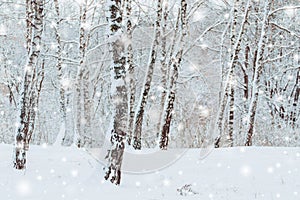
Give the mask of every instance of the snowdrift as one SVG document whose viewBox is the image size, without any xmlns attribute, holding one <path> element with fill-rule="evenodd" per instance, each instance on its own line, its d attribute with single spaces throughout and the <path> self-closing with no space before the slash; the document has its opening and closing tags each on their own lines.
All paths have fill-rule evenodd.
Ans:
<svg viewBox="0 0 300 200">
<path fill-rule="evenodd" d="M 31 147 L 28 154 L 28 165 L 26 171 L 17 171 L 12 168 L 12 146 L 0 144 L 0 192 L 2 200 L 51 200 L 55 199 L 80 200 L 108 199 L 113 200 L 125 199 L 148 200 L 168 200 L 197 199 L 232 200 L 275 199 L 296 200 L 300 199 L 300 148 L 290 148 L 242 147 L 218 149 L 212 149 L 204 154 L 201 149 L 173 150 L 172 156 L 180 152 L 175 159 L 162 166 L 135 173 L 133 168 L 129 171 L 123 173 L 121 186 L 115 186 L 108 182 L 103 180 L 104 172 L 102 163 L 97 160 L 97 151 L 93 150 L 86 151 L 77 149 L 73 147 L 55 147 L 44 145 Z M 134 158 L 135 166 L 140 170 L 145 162 L 142 155 Z M 128 163 L 129 157 L 125 155 L 124 166 L 134 166 Z M 155 152 L 145 151 L 138 154 L 149 156 Z M 160 158 L 169 159 L 162 156 Z M 158 163 L 154 159 L 152 162 Z"/>
</svg>

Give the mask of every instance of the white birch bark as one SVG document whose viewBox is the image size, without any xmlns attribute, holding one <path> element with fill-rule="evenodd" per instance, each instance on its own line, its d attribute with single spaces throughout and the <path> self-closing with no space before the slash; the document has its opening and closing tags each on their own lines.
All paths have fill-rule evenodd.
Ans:
<svg viewBox="0 0 300 200">
<path fill-rule="evenodd" d="M 134 107 L 136 99 L 135 95 L 136 91 L 135 69 L 133 61 L 133 50 L 132 41 L 133 25 L 131 20 L 132 6 L 132 0 L 126 0 L 125 2 L 126 16 L 127 42 L 128 42 L 127 47 L 127 53 L 126 62 L 128 70 L 129 86 L 129 115 L 128 120 L 129 118 L 128 127 L 128 135 L 127 140 L 129 145 L 131 145 L 132 135 L 133 135 L 134 121 L 135 112 L 134 111 Z"/>
<path fill-rule="evenodd" d="M 263 70 L 264 65 L 263 62 L 264 52 L 265 46 L 267 42 L 267 37 L 268 26 L 269 20 L 268 20 L 270 9 L 270 4 L 271 4 L 269 0 L 267 0 L 266 2 L 265 0 L 264 11 L 264 17 L 262 22 L 262 26 L 261 30 L 260 37 L 257 48 L 257 56 L 255 62 L 255 70 L 253 79 L 252 84 L 252 90 L 251 101 L 249 107 L 248 118 L 247 129 L 247 133 L 246 137 L 245 146 L 251 146 L 252 144 L 252 137 L 254 132 L 255 124 L 255 120 L 256 114 L 259 95 L 259 90 L 260 76 Z"/>
<path fill-rule="evenodd" d="M 224 114 L 228 100 L 230 89 L 232 84 L 234 80 L 233 73 L 228 73 L 225 83 L 224 88 L 223 94 L 221 100 L 221 104 L 218 113 L 217 118 L 217 122 L 216 124 L 217 130 L 216 130 L 218 135 L 216 139 L 215 140 L 215 147 L 219 147 L 222 135 L 223 127 L 223 122 Z M 241 27 L 236 39 L 236 42 L 233 49 L 232 48 L 233 54 L 232 59 L 231 59 L 229 67 L 229 72 L 232 72 L 233 67 L 236 65 L 236 58 L 238 55 L 240 51 L 240 47 L 242 40 L 242 36 L 243 36 L 245 32 L 245 28 L 248 18 L 250 11 L 250 0 L 248 0 L 246 4 L 243 19 L 241 23 Z"/>
<path fill-rule="evenodd" d="M 135 120 L 134 136 L 133 140 L 133 147 L 136 149 L 141 149 L 141 139 L 143 120 L 145 109 L 147 102 L 153 76 L 154 68 L 156 62 L 157 52 L 157 48 L 159 44 L 159 40 L 161 35 L 161 29 L 160 31 L 162 16 L 162 0 L 157 0 L 157 6 L 155 28 L 155 34 L 153 44 L 152 44 L 149 63 L 147 67 L 145 81 L 142 89 L 141 98 L 138 104 L 137 109 Z"/>
<path fill-rule="evenodd" d="M 25 66 L 21 92 L 20 95 L 19 108 L 19 114 L 17 119 L 18 125 L 16 132 L 15 141 L 15 148 L 14 167 L 17 169 L 26 169 L 26 152 L 29 148 L 29 144 L 34 128 L 35 117 L 37 109 L 38 97 L 38 93 L 36 85 L 37 77 L 36 73 L 38 65 L 38 59 L 40 54 L 41 42 L 41 38 L 43 30 L 43 11 L 44 5 L 43 0 L 37 0 L 32 2 L 32 8 L 34 13 L 33 20 L 31 23 L 32 36 L 32 40 L 29 47 L 26 49 L 30 49 L 26 66 Z"/>
<path fill-rule="evenodd" d="M 166 107 L 164 110 L 165 113 L 164 118 L 164 123 L 163 125 L 161 134 L 159 144 L 160 149 L 166 150 L 168 146 L 171 122 L 174 110 L 174 107 L 176 95 L 176 90 L 178 75 L 178 69 L 181 63 L 184 49 L 185 47 L 185 39 L 187 35 L 187 15 L 186 17 L 187 9 L 187 4 L 186 0 L 181 0 L 180 16 L 181 24 L 181 31 L 182 31 L 179 43 L 179 48 L 176 54 L 175 58 L 172 59 L 172 67 L 173 67 L 171 71 L 169 84 L 168 91 L 168 97 L 166 103 L 165 102 Z"/>
<path fill-rule="evenodd" d="M 122 0 L 108 0 L 107 4 L 108 11 L 107 16 L 109 24 L 109 30 L 110 50 L 112 53 L 112 62 L 110 67 L 111 77 L 111 88 L 112 112 L 111 135 L 111 147 L 106 157 L 108 160 L 108 168 L 106 172 L 105 179 L 108 180 L 109 178 L 112 183 L 119 185 L 121 180 L 121 168 L 123 159 L 123 155 L 124 151 L 127 127 L 128 105 L 127 89 L 125 80 L 126 78 L 126 69 L 125 67 L 126 63 L 125 46 L 123 40 L 124 34 L 124 30 L 122 30 L 123 19 L 122 12 Z"/>
</svg>

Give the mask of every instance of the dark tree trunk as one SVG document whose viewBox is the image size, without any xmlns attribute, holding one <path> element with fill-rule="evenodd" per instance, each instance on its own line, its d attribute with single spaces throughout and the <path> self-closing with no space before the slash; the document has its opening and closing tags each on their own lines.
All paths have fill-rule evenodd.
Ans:
<svg viewBox="0 0 300 200">
<path fill-rule="evenodd" d="M 172 72 L 170 76 L 170 79 L 168 91 L 168 96 L 166 105 L 167 105 L 165 112 L 164 125 L 163 125 L 160 139 L 159 144 L 160 149 L 166 150 L 168 146 L 169 142 L 169 138 L 171 123 L 173 113 L 176 94 L 176 88 L 178 76 L 178 69 L 181 63 L 183 54 L 183 51 L 185 47 L 185 38 L 187 35 L 187 15 L 186 17 L 187 9 L 187 4 L 186 0 L 181 0 L 181 6 L 179 16 L 180 14 L 181 26 L 181 32 L 182 30 L 181 36 L 179 42 L 179 49 L 175 57 L 172 61 Z"/>
<path fill-rule="evenodd" d="M 254 131 L 255 124 L 255 120 L 257 108 L 259 94 L 259 90 L 260 76 L 263 70 L 263 60 L 265 47 L 267 40 L 267 33 L 269 22 L 268 14 L 270 10 L 270 2 L 266 0 L 264 8 L 264 19 L 263 17 L 261 32 L 260 37 L 257 48 L 257 58 L 255 61 L 255 68 L 254 77 L 252 85 L 252 93 L 251 102 L 249 108 L 249 118 L 247 128 L 247 134 L 246 139 L 245 146 L 251 146 L 252 144 L 252 138 Z"/>
<path fill-rule="evenodd" d="M 131 20 L 130 16 L 131 16 L 132 9 L 131 5 L 132 1 L 130 0 L 126 0 L 126 16 L 127 24 L 126 22 L 127 34 L 127 38 L 129 42 L 129 43 L 127 47 L 127 58 L 126 60 L 128 67 L 129 85 L 129 95 L 130 93 L 129 102 L 129 112 L 128 133 L 128 144 L 131 145 L 132 135 L 133 135 L 134 123 L 134 115 L 135 117 L 134 107 L 136 99 L 135 95 L 136 91 L 136 85 L 135 87 L 136 82 L 135 77 L 135 69 L 133 61 L 133 56 L 132 37 L 132 33 L 133 29 Z"/>
<path fill-rule="evenodd" d="M 240 31 L 238 32 L 237 36 L 234 40 L 236 41 L 232 50 L 233 51 L 232 56 L 230 61 L 229 72 L 227 76 L 224 88 L 223 94 L 221 100 L 221 104 L 218 112 L 216 125 L 217 131 L 217 136 L 214 143 L 214 144 L 217 149 L 220 145 L 221 139 L 222 138 L 223 124 L 224 115 L 231 89 L 231 85 L 234 80 L 233 71 L 234 67 L 237 65 L 237 61 L 238 55 L 241 49 L 241 43 L 246 30 L 246 26 L 248 22 L 248 18 L 250 13 L 250 1 L 247 1 L 245 8 L 243 19 L 241 23 Z"/>
<path fill-rule="evenodd" d="M 110 17 L 108 18 L 109 26 L 109 35 L 112 39 L 112 42 L 110 44 L 110 48 L 112 52 L 112 59 L 111 74 L 112 88 L 111 96 L 113 107 L 112 117 L 111 144 L 111 148 L 108 152 L 106 159 L 108 159 L 108 169 L 105 176 L 106 181 L 110 178 L 111 182 L 119 186 L 121 179 L 121 168 L 122 164 L 125 145 L 126 133 L 127 129 L 128 105 L 127 89 L 125 81 L 126 76 L 126 72 L 125 65 L 126 64 L 125 49 L 124 43 L 122 41 L 123 34 L 122 25 L 123 18 L 121 9 L 122 5 L 122 0 L 108 0 L 108 14 Z"/>
<path fill-rule="evenodd" d="M 27 28 L 27 30 L 31 30 L 32 36 L 32 40 L 27 48 L 30 49 L 26 66 L 24 74 L 24 78 L 22 84 L 22 89 L 20 95 L 19 107 L 20 111 L 18 118 L 18 125 L 15 138 L 15 150 L 14 167 L 17 169 L 26 169 L 26 152 L 29 148 L 30 139 L 34 130 L 36 111 L 37 113 L 38 99 L 43 79 L 40 81 L 40 85 L 38 85 L 38 80 L 37 68 L 39 55 L 40 53 L 41 39 L 43 28 L 43 7 L 44 5 L 42 0 L 38 0 L 36 1 L 32 1 L 32 4 L 26 6 L 31 6 L 30 10 L 34 13 L 32 19 L 27 13 L 27 21 L 32 21 L 26 24 L 32 26 Z"/>
<path fill-rule="evenodd" d="M 151 52 L 149 64 L 146 72 L 146 76 L 143 89 L 142 90 L 141 99 L 138 105 L 138 110 L 136 115 L 134 133 L 134 138 L 133 147 L 136 149 L 141 149 L 141 138 L 143 121 L 144 113 L 148 98 L 148 95 L 150 91 L 154 68 L 156 62 L 157 52 L 157 46 L 159 45 L 159 41 L 161 33 L 160 29 L 162 17 L 162 0 L 157 0 L 157 14 L 155 26 L 155 36 L 153 44 L 151 50 Z"/>
</svg>

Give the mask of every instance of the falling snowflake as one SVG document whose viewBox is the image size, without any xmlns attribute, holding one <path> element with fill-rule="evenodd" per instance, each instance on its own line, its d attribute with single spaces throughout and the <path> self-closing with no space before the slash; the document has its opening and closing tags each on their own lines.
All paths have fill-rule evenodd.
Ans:
<svg viewBox="0 0 300 200">
<path fill-rule="evenodd" d="M 280 168 L 281 166 L 281 164 L 280 163 L 276 163 L 276 168 Z"/>
<path fill-rule="evenodd" d="M 42 148 L 46 149 L 48 147 L 47 143 L 43 143 L 42 146 Z"/>
<path fill-rule="evenodd" d="M 229 13 L 226 13 L 224 16 L 225 19 L 228 19 L 230 15 Z"/>
<path fill-rule="evenodd" d="M 164 179 L 163 181 L 163 185 L 166 186 L 170 186 L 171 183 L 169 179 Z"/>
<path fill-rule="evenodd" d="M 62 86 L 64 89 L 68 89 L 72 87 L 72 84 L 70 79 L 64 78 L 66 79 L 62 79 L 60 82 Z"/>
<path fill-rule="evenodd" d="M 72 177 L 77 177 L 78 175 L 78 170 L 72 170 L 71 173 Z"/>
<path fill-rule="evenodd" d="M 40 181 L 43 179 L 41 175 L 40 175 L 35 178 Z"/>
<path fill-rule="evenodd" d="M 136 181 L 135 185 L 137 186 L 135 187 L 140 187 L 141 186 L 141 182 L 137 181 Z"/>
<path fill-rule="evenodd" d="M 0 35 L 6 35 L 7 34 L 7 30 L 5 26 L 3 24 L 1 25 L 0 26 Z"/>
<path fill-rule="evenodd" d="M 299 61 L 299 56 L 300 55 L 296 54 L 294 56 L 294 61 L 297 62 Z"/>
<path fill-rule="evenodd" d="M 273 167 L 269 167 L 267 170 L 267 172 L 271 174 L 271 173 L 275 172 L 274 171 Z"/>
<path fill-rule="evenodd" d="M 246 177 L 250 175 L 251 171 L 251 168 L 248 166 L 243 166 L 240 171 L 242 175 Z"/>
<path fill-rule="evenodd" d="M 193 16 L 193 20 L 194 22 L 203 20 L 206 16 L 206 12 L 202 10 L 198 10 L 200 11 L 195 12 Z"/>
<path fill-rule="evenodd" d="M 26 181 L 27 180 L 23 180 L 19 182 L 18 182 L 16 187 L 17 191 L 17 193 L 21 196 L 26 196 L 30 195 L 32 191 L 31 187 L 30 182 Z"/>
</svg>

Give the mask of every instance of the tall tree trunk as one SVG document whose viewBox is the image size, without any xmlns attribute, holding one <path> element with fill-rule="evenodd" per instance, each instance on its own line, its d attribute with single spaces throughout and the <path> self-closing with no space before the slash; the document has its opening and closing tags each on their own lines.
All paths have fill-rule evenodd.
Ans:
<svg viewBox="0 0 300 200">
<path fill-rule="evenodd" d="M 76 131 L 74 140 L 75 144 L 79 147 L 82 147 L 84 142 L 83 139 L 84 131 L 85 127 L 84 127 L 86 122 L 84 110 L 84 106 L 86 95 L 84 91 L 85 85 L 86 84 L 84 79 L 87 72 L 86 65 L 86 50 L 87 46 L 86 39 L 86 30 L 85 30 L 87 10 L 87 1 L 85 0 L 84 4 L 80 5 L 80 20 L 79 41 L 79 64 L 77 73 L 76 88 Z"/>
<path fill-rule="evenodd" d="M 90 91 L 91 91 L 91 87 L 90 82 L 91 82 L 90 78 L 90 74 L 89 69 L 87 69 L 84 74 L 83 79 L 83 105 L 84 115 L 83 132 L 83 136 L 81 139 L 81 146 L 92 145 L 91 139 L 93 134 L 92 125 L 92 101 Z"/>
<path fill-rule="evenodd" d="M 33 4 L 32 0 L 26 0 L 26 46 L 28 54 L 29 54 L 31 49 L 32 35 L 32 27 L 33 19 L 34 15 Z"/>
<path fill-rule="evenodd" d="M 165 0 L 165 5 L 163 13 L 163 19 L 162 32 L 161 53 L 162 58 L 161 59 L 161 72 L 162 76 L 161 81 L 161 87 L 162 91 L 160 105 L 159 104 L 160 108 L 161 109 L 157 110 L 162 112 L 159 115 L 159 117 L 157 125 L 157 138 L 159 137 L 161 130 L 162 119 L 163 117 L 165 104 L 167 92 L 168 69 L 167 60 L 167 22 L 169 13 L 168 8 L 168 0 Z M 176 32 L 178 29 L 178 22 L 175 29 Z M 175 39 L 174 42 L 175 44 Z"/>
<path fill-rule="evenodd" d="M 60 33 L 60 24 L 61 20 L 60 15 L 60 9 L 58 0 L 54 0 L 54 3 L 56 15 L 56 20 L 55 35 L 57 43 L 57 48 L 56 52 L 57 56 L 57 61 L 56 65 L 58 81 L 59 85 L 59 89 L 60 101 L 59 99 L 60 105 L 60 110 L 62 127 L 64 131 L 64 136 L 61 142 L 64 145 L 70 145 L 71 141 L 70 135 L 67 134 L 67 126 L 66 128 L 67 120 L 66 106 L 65 91 L 65 86 L 63 82 L 64 81 L 62 67 L 62 45 Z"/>
<path fill-rule="evenodd" d="M 248 41 L 245 46 L 244 53 L 244 65 L 241 65 L 241 69 L 243 77 L 243 105 L 240 119 L 239 132 L 239 138 L 238 145 L 242 144 L 240 143 L 242 142 L 243 144 L 243 136 L 242 136 L 245 132 L 244 124 L 245 124 L 244 118 L 248 111 L 249 91 L 249 86 L 250 60 L 250 49 Z"/>
<path fill-rule="evenodd" d="M 229 146 L 232 147 L 233 145 L 233 141 L 234 121 L 234 116 L 235 110 L 234 110 L 235 94 L 235 78 L 233 78 L 231 83 L 230 86 L 230 90 L 229 109 L 228 128 L 228 136 Z M 231 49 L 233 49 L 236 42 L 236 32 L 238 17 L 238 10 L 240 6 L 240 2 L 239 0 L 235 0 L 234 4 L 233 21 L 231 32 Z M 236 66 L 235 65 L 237 62 L 238 56 L 233 57 L 235 56 L 234 55 L 231 50 L 230 60 L 234 59 L 234 63 L 229 73 L 233 74 L 230 76 L 234 77 L 235 70 Z"/>
<path fill-rule="evenodd" d="M 146 75 L 143 88 L 142 87 L 142 92 L 140 101 L 138 105 L 138 110 L 136 114 L 135 121 L 134 136 L 134 140 L 133 147 L 136 149 L 141 149 L 141 140 L 142 128 L 144 113 L 147 102 L 149 91 L 150 91 L 154 68 L 156 62 L 157 52 L 157 48 L 159 44 L 159 41 L 161 33 L 160 26 L 161 28 L 162 12 L 162 0 L 157 0 L 157 12 L 155 27 L 155 36 L 154 41 L 151 48 L 151 52 L 149 64 L 146 73 Z"/>
<path fill-rule="evenodd" d="M 234 109 L 235 103 L 234 105 L 235 99 L 235 92 L 234 85 L 232 85 L 230 90 L 230 94 L 229 109 L 228 127 L 228 136 L 229 146 L 232 147 L 233 147 L 233 144 L 234 140 L 233 142 L 234 126 L 234 121 L 235 107 Z"/>
<path fill-rule="evenodd" d="M 164 51 L 166 47 L 164 43 L 166 42 L 165 34 L 162 40 L 162 55 L 165 55 L 165 59 L 164 56 L 161 61 L 162 69 L 161 67 L 162 74 L 163 72 L 162 79 L 162 85 L 163 87 L 161 103 L 161 113 L 159 114 L 158 131 L 157 137 L 161 140 L 161 134 L 163 130 L 162 126 L 165 122 L 165 117 L 167 108 L 166 106 L 168 95 L 169 87 L 168 83 L 170 83 L 171 74 L 170 74 L 172 70 L 171 69 L 173 64 L 174 58 L 174 54 L 176 54 L 175 49 L 177 42 L 179 30 L 180 17 L 180 13 L 178 13 L 174 30 L 174 32 L 172 40 L 170 44 L 170 48 L 168 56 Z M 164 14 L 164 19 L 166 16 L 166 14 Z"/>
<path fill-rule="evenodd" d="M 37 70 L 38 60 L 40 52 L 42 31 L 43 31 L 43 9 L 44 5 L 43 0 L 37 0 L 32 2 L 32 7 L 34 14 L 31 23 L 29 23 L 32 29 L 32 40 L 28 48 L 30 50 L 26 66 L 24 72 L 24 76 L 22 84 L 22 89 L 20 94 L 19 109 L 19 113 L 17 121 L 18 125 L 16 132 L 15 141 L 15 148 L 14 167 L 17 169 L 26 169 L 26 152 L 29 148 L 29 144 L 34 128 L 35 117 L 37 109 L 38 97 L 38 93 L 36 85 L 37 81 Z"/>
<path fill-rule="evenodd" d="M 134 107 L 136 99 L 135 95 L 136 91 L 136 85 L 135 87 L 136 82 L 135 77 L 135 69 L 133 61 L 133 56 L 132 37 L 132 33 L 133 29 L 131 20 L 132 6 L 131 8 L 132 0 L 126 0 L 126 18 L 127 38 L 128 42 L 127 51 L 127 56 L 126 63 L 128 68 L 129 84 L 129 112 L 128 133 L 128 144 L 131 145 L 132 135 L 133 135 L 134 123 L 134 114 L 135 116 Z"/>
<path fill-rule="evenodd" d="M 247 134 L 246 139 L 245 146 L 251 146 L 252 144 L 252 137 L 254 132 L 255 120 L 259 94 L 259 88 L 260 76 L 263 70 L 263 62 L 264 50 L 267 40 L 267 32 L 269 24 L 269 20 L 268 19 L 269 15 L 268 14 L 270 10 L 270 4 L 269 0 L 267 0 L 266 2 L 265 0 L 264 13 L 264 18 L 263 18 L 261 31 L 260 38 L 258 43 L 257 52 L 257 58 L 255 61 L 255 69 L 254 78 L 252 82 L 252 93 L 251 100 L 249 108 L 249 114 L 248 112 L 249 117 L 247 127 Z"/>
<path fill-rule="evenodd" d="M 165 110 L 165 116 L 164 123 L 161 134 L 159 145 L 160 149 L 164 149 L 163 150 L 167 149 L 169 141 L 169 136 L 172 117 L 174 109 L 174 106 L 176 94 L 176 84 L 178 77 L 178 69 L 180 65 L 182 60 L 183 52 L 185 45 L 185 38 L 187 35 L 187 15 L 186 17 L 187 9 L 187 4 L 186 0 L 181 0 L 180 18 L 181 20 L 181 31 L 182 31 L 179 44 L 179 49 L 175 57 L 172 62 L 173 70 L 172 68 L 172 73 L 170 76 L 170 80 L 168 92 L 167 106 Z"/>
<path fill-rule="evenodd" d="M 105 176 L 106 181 L 109 177 L 111 182 L 119 186 L 121 179 L 121 167 L 122 163 L 125 144 L 127 125 L 128 108 L 128 104 L 127 89 L 125 80 L 126 76 L 126 71 L 125 64 L 126 66 L 125 48 L 124 43 L 122 40 L 124 35 L 122 28 L 123 17 L 121 7 L 122 9 L 122 0 L 108 0 L 108 15 L 107 13 L 109 24 L 109 36 L 111 40 L 110 46 L 112 53 L 112 58 L 113 62 L 110 67 L 111 71 L 111 79 L 112 83 L 111 88 L 111 96 L 113 108 L 112 111 L 111 138 L 111 148 L 108 152 L 106 157 L 108 160 L 108 169 Z"/>
<path fill-rule="evenodd" d="M 241 23 L 241 27 L 236 39 L 236 42 L 233 49 L 230 51 L 233 51 L 233 55 L 231 61 L 230 60 L 229 72 L 226 79 L 223 94 L 221 100 L 221 104 L 218 112 L 216 125 L 217 127 L 217 132 L 218 136 L 215 140 L 215 146 L 217 149 L 220 145 L 221 137 L 222 137 L 223 123 L 224 114 L 228 100 L 229 95 L 230 91 L 230 87 L 233 81 L 233 70 L 232 70 L 236 64 L 236 61 L 241 48 L 240 47 L 242 40 L 244 34 L 246 30 L 246 26 L 250 12 L 250 0 L 248 0 L 246 4 L 243 18 Z"/>
</svg>

